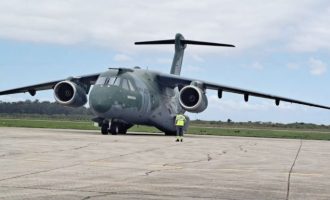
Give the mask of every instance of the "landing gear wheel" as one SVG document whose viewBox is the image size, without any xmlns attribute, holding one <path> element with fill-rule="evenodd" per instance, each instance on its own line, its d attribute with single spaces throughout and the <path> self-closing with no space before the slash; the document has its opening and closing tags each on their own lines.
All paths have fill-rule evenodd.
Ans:
<svg viewBox="0 0 330 200">
<path fill-rule="evenodd" d="M 102 124 L 101 129 L 101 133 L 104 135 L 108 135 L 109 130 L 109 126 L 106 122 L 105 124 Z"/>
<path fill-rule="evenodd" d="M 120 134 L 126 134 L 127 133 L 127 129 L 122 127 L 121 127 L 119 131 Z"/>
<path fill-rule="evenodd" d="M 110 127 L 110 128 L 109 132 L 113 135 L 117 135 L 119 132 L 119 126 L 117 124 L 113 124 L 113 122 Z"/>
<path fill-rule="evenodd" d="M 109 132 L 113 135 L 122 134 L 126 134 L 128 129 L 127 129 L 125 125 L 118 123 L 112 123 L 110 127 L 110 128 Z"/>
</svg>

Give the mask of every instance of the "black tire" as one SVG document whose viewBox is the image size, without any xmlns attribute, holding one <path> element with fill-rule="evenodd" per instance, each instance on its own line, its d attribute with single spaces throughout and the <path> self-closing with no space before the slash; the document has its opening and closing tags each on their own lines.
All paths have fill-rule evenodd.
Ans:
<svg viewBox="0 0 330 200">
<path fill-rule="evenodd" d="M 120 127 L 119 132 L 121 134 L 126 134 L 127 133 L 127 129 L 123 127 Z"/>
<path fill-rule="evenodd" d="M 112 123 L 110 129 L 110 131 L 109 132 L 113 135 L 117 135 L 119 132 L 119 128 L 118 124 L 116 124 Z"/>
<path fill-rule="evenodd" d="M 102 124 L 101 129 L 101 133 L 104 135 L 108 135 L 109 129 L 109 125 L 107 124 Z"/>
</svg>

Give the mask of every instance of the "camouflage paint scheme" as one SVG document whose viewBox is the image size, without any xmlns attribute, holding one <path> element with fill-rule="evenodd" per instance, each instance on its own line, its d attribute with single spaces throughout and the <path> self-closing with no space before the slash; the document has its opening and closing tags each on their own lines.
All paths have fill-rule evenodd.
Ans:
<svg viewBox="0 0 330 200">
<path fill-rule="evenodd" d="M 96 83 L 90 92 L 89 99 L 89 105 L 95 115 L 103 119 L 119 119 L 129 124 L 137 124 L 154 126 L 165 132 L 175 132 L 174 119 L 175 116 L 178 112 L 183 111 L 179 103 L 179 92 L 178 88 L 173 89 L 161 86 L 157 81 L 157 72 L 146 70 L 137 67 L 132 69 L 127 69 L 122 73 L 118 73 L 118 69 L 110 69 L 106 72 L 100 74 L 99 79 L 107 80 L 111 78 L 117 79 L 116 82 L 121 82 L 116 84 L 96 81 Z M 129 80 L 134 88 L 133 92 L 131 88 L 125 90 L 122 86 L 124 80 Z"/>
</svg>

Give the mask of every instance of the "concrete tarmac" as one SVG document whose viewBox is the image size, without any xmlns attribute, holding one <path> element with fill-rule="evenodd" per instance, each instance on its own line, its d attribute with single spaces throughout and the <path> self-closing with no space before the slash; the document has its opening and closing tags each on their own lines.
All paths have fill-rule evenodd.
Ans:
<svg viewBox="0 0 330 200">
<path fill-rule="evenodd" d="M 187 135 L 183 143 L 174 142 L 175 137 L 167 137 L 160 134 L 133 134 L 113 136 L 104 136 L 95 131 L 37 129 L 18 128 L 0 128 L 0 199 L 150 199 L 254 199 L 330 199 L 330 141 L 315 141 L 284 139 L 271 139 L 232 137 L 200 136 Z"/>
</svg>

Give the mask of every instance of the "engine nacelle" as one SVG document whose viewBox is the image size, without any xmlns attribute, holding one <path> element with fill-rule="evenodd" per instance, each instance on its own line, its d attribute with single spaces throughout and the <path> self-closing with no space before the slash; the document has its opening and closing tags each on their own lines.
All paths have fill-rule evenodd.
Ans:
<svg viewBox="0 0 330 200">
<path fill-rule="evenodd" d="M 208 105 L 208 101 L 206 96 L 203 90 L 196 86 L 192 85 L 189 85 L 182 88 L 179 95 L 179 101 L 181 106 L 186 110 L 190 112 L 197 113 L 204 111 L 207 107 Z"/>
<path fill-rule="evenodd" d="M 84 89 L 80 86 L 73 82 L 69 81 L 63 81 L 58 83 L 57 83 L 54 88 L 54 96 L 56 101 L 60 104 L 71 107 L 80 107 L 86 104 L 87 102 L 87 95 Z"/>
</svg>

